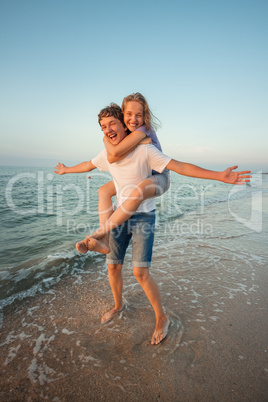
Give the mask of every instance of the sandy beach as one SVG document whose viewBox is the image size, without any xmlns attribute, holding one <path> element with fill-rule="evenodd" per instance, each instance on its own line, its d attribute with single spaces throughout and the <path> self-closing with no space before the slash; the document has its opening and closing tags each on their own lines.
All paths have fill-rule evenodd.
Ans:
<svg viewBox="0 0 268 402">
<path fill-rule="evenodd" d="M 170 401 L 267 401 L 267 267 L 257 260 L 252 261 L 247 257 L 248 264 L 239 263 L 239 269 L 234 269 L 234 260 L 240 260 L 236 249 L 227 252 L 228 240 L 222 245 L 223 255 L 216 268 L 213 250 L 202 244 L 195 245 L 196 251 L 189 262 L 187 271 L 178 270 L 178 278 L 173 277 L 167 272 L 170 264 L 186 264 L 183 253 L 175 248 L 168 258 L 163 256 L 160 269 L 154 274 L 162 289 L 163 303 L 172 323 L 168 337 L 161 345 L 151 346 L 149 342 L 154 326 L 153 311 L 128 269 L 124 274 L 127 308 L 118 318 L 105 325 L 100 324 L 100 316 L 110 308 L 112 301 L 108 281 L 105 277 L 99 278 L 99 271 L 73 278 L 67 278 L 52 288 L 48 294 L 26 300 L 16 305 L 5 308 L 3 326 L 1 332 L 1 400 L 8 401 Z M 206 272 L 196 273 L 195 284 L 189 279 L 197 261 L 201 262 L 206 254 Z M 169 285 L 173 281 L 179 288 Z M 97 282 L 98 292 L 94 290 Z"/>
</svg>

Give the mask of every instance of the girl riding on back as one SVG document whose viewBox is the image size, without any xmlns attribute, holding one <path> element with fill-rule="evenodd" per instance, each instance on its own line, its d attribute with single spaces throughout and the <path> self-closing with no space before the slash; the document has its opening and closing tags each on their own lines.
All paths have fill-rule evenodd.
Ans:
<svg viewBox="0 0 268 402">
<path fill-rule="evenodd" d="M 117 208 L 113 214 L 112 198 L 116 193 L 115 186 L 113 181 L 108 182 L 99 189 L 99 206 L 98 204 L 100 228 L 91 237 L 101 240 L 102 244 L 102 252 L 109 253 L 108 233 L 110 230 L 120 225 L 135 213 L 142 201 L 153 196 L 159 196 L 165 193 L 168 189 L 170 185 L 170 172 L 166 168 L 161 174 L 153 171 L 151 176 L 146 179 L 137 187 L 132 192 L 122 205 Z M 117 145 L 113 145 L 104 135 L 104 144 L 107 152 L 107 156 L 109 163 L 113 163 L 122 159 L 132 151 L 136 146 L 151 143 L 162 152 L 161 146 L 156 134 L 157 120 L 151 111 L 145 97 L 139 93 L 134 93 L 124 98 L 121 107 L 124 117 L 124 122 L 130 134 Z M 85 253 L 89 250 L 94 250 L 94 245 L 88 248 L 89 244 L 85 240 L 76 244 L 78 251 Z M 110 140 L 112 140 L 114 134 L 111 132 Z M 112 219 L 108 219 L 112 216 Z"/>
</svg>

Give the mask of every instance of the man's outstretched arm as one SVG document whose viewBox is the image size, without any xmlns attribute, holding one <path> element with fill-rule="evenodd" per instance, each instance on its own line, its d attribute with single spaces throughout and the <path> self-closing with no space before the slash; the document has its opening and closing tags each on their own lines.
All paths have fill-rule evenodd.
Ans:
<svg viewBox="0 0 268 402">
<path fill-rule="evenodd" d="M 234 184 L 240 185 L 250 181 L 251 176 L 247 174 L 252 172 L 248 171 L 244 171 L 234 172 L 233 170 L 237 169 L 238 166 L 229 167 L 225 171 L 220 172 L 204 169 L 195 165 L 187 163 L 177 161 L 173 159 L 167 164 L 166 168 L 175 172 L 179 174 L 191 177 L 197 178 L 214 180 L 221 181 L 225 183 Z"/>
<path fill-rule="evenodd" d="M 54 173 L 61 175 L 63 174 L 74 173 L 81 173 L 88 172 L 96 168 L 91 161 L 87 161 L 89 162 L 83 162 L 77 165 L 70 167 L 68 167 L 61 163 L 57 163 L 59 164 L 55 167 Z"/>
</svg>

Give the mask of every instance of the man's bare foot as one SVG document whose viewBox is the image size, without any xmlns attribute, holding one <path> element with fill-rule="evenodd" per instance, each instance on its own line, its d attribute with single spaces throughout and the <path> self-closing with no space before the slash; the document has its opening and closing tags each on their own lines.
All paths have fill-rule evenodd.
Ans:
<svg viewBox="0 0 268 402">
<path fill-rule="evenodd" d="M 102 316 L 101 321 L 102 324 L 106 323 L 110 321 L 117 315 L 121 312 L 123 311 L 124 307 L 124 305 L 121 309 L 117 310 L 114 308 L 109 311 Z"/>
<path fill-rule="evenodd" d="M 169 318 L 166 315 L 164 318 L 159 320 L 156 324 L 155 330 L 152 337 L 151 342 L 152 345 L 156 345 L 160 343 L 163 339 L 164 340 L 168 333 L 170 322 Z"/>
<path fill-rule="evenodd" d="M 110 251 L 109 245 L 105 243 L 92 237 L 87 236 L 84 240 L 77 243 L 76 246 L 77 250 L 81 253 L 86 253 L 89 251 L 93 251 L 98 252 L 104 254 L 108 254 Z"/>
</svg>

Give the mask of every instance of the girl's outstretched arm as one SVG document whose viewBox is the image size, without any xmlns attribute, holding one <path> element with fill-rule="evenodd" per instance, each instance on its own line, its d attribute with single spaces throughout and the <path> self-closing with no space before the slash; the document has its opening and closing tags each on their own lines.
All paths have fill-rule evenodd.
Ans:
<svg viewBox="0 0 268 402">
<path fill-rule="evenodd" d="M 166 168 L 175 172 L 179 174 L 191 177 L 197 178 L 214 180 L 221 181 L 226 183 L 242 185 L 251 180 L 247 180 L 252 177 L 247 174 L 252 172 L 247 171 L 233 172 L 239 166 L 234 166 L 228 168 L 222 172 L 220 172 L 204 169 L 195 165 L 187 163 L 177 161 L 173 159 L 167 164 Z"/>
</svg>

